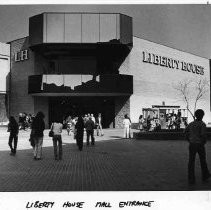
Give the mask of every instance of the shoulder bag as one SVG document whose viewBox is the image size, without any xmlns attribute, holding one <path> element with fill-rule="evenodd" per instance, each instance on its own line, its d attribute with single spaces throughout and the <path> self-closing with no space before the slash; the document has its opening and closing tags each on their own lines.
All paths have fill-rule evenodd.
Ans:
<svg viewBox="0 0 211 210">
<path fill-rule="evenodd" d="M 49 137 L 53 137 L 54 135 L 53 129 L 53 125 L 52 123 L 51 130 L 49 132 Z"/>
</svg>

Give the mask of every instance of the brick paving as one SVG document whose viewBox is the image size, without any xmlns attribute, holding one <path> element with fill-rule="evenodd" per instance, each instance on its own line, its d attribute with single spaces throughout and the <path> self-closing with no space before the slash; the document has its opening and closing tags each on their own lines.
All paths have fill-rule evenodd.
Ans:
<svg viewBox="0 0 211 210">
<path fill-rule="evenodd" d="M 150 191 L 159 191 L 166 190 L 170 191 L 197 190 L 211 190 L 211 180 L 207 183 L 202 183 L 200 177 L 201 175 L 200 170 L 199 159 L 196 160 L 196 171 L 197 183 L 193 186 L 187 185 L 187 168 L 188 146 L 187 142 L 180 140 L 163 141 L 161 140 L 148 140 L 122 139 L 122 130 L 107 129 L 103 137 L 96 137 L 96 145 L 87 147 L 84 143 L 84 148 L 82 152 L 79 151 L 72 136 L 68 136 L 64 130 L 63 135 L 63 160 L 59 161 L 55 161 L 53 157 L 53 146 L 51 138 L 48 137 L 48 130 L 45 131 L 45 135 L 43 149 L 43 159 L 40 161 L 34 161 L 31 147 L 28 140 L 30 131 L 20 131 L 18 146 L 18 150 L 16 156 L 9 156 L 8 138 L 9 134 L 6 132 L 6 128 L 0 128 L 0 192 L 50 191 Z M 207 151 L 207 158 L 208 166 L 211 171 L 211 142 L 208 142 L 206 147 Z"/>
</svg>

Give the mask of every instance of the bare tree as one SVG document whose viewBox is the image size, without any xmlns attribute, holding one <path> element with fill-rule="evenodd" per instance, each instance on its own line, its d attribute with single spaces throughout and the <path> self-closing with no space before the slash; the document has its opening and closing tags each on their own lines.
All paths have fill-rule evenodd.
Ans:
<svg viewBox="0 0 211 210">
<path fill-rule="evenodd" d="M 194 114 L 197 108 L 197 105 L 200 100 L 204 98 L 208 90 L 208 81 L 205 79 L 201 79 L 197 80 L 185 80 L 181 81 L 176 85 L 174 85 L 174 89 L 176 89 L 178 93 L 181 100 L 186 104 L 186 108 L 191 115 L 193 119 L 195 119 Z"/>
</svg>

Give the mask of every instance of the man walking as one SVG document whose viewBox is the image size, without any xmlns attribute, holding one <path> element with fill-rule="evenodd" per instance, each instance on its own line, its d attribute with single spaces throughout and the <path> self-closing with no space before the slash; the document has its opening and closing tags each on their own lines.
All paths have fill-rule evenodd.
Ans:
<svg viewBox="0 0 211 210">
<path fill-rule="evenodd" d="M 94 145 L 95 143 L 94 135 L 94 131 L 95 123 L 93 121 L 91 117 L 88 117 L 90 118 L 86 121 L 85 126 L 87 134 L 87 147 L 89 144 L 89 139 L 91 135 L 91 144 Z"/>
<path fill-rule="evenodd" d="M 189 153 L 188 172 L 188 180 L 190 184 L 194 184 L 195 182 L 195 161 L 196 153 L 200 154 L 199 155 L 201 165 L 202 175 L 202 181 L 207 181 L 211 176 L 207 166 L 206 157 L 205 145 L 206 141 L 206 125 L 202 120 L 204 115 L 204 111 L 201 109 L 199 109 L 195 111 L 195 120 L 189 124 L 185 130 L 185 137 L 189 142 Z"/>
</svg>

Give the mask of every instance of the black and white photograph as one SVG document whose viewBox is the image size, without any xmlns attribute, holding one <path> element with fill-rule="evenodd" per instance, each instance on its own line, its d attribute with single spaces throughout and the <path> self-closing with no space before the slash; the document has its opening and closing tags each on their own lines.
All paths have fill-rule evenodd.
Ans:
<svg viewBox="0 0 211 210">
<path fill-rule="evenodd" d="M 1 204 L 12 193 L 13 197 L 22 195 L 30 198 L 21 206 L 17 205 L 17 210 L 21 209 L 50 208 L 54 209 L 75 208 L 85 208 L 85 200 L 94 201 L 93 208 L 131 209 L 156 207 L 156 201 L 150 198 L 147 193 L 166 196 L 176 195 L 193 195 L 192 202 L 199 200 L 205 205 L 203 209 L 211 208 L 211 84 L 211 6 L 208 1 L 201 4 L 121 4 L 116 3 L 104 4 L 55 4 L 0 4 L 0 195 L 0 209 L 11 209 Z M 50 198 L 55 193 L 61 196 L 65 192 L 65 198 L 59 206 Z M 119 194 L 130 196 L 126 199 L 119 199 L 115 205 L 105 199 L 109 194 L 111 200 L 117 198 Z M 207 201 L 203 200 L 203 193 L 207 193 Z M 67 200 L 68 195 L 76 200 Z M 29 194 L 36 195 L 34 200 Z M 48 196 L 45 200 L 41 195 Z"/>
</svg>

